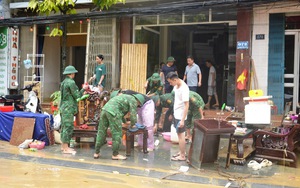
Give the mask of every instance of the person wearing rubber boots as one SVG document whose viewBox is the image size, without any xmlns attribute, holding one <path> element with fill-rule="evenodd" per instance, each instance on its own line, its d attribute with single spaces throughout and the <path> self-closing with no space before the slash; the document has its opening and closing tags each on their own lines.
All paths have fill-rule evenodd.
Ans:
<svg viewBox="0 0 300 188">
<path fill-rule="evenodd" d="M 194 120 L 197 119 L 204 119 L 203 109 L 204 109 L 205 104 L 202 97 L 197 93 L 193 91 L 190 91 L 189 96 L 189 107 L 186 124 L 186 129 L 187 127 L 186 134 L 186 139 L 187 143 L 191 143 L 192 141 L 191 129 L 193 129 L 194 125 Z"/>
<path fill-rule="evenodd" d="M 137 122 L 142 125 L 145 126 L 148 131 L 147 146 L 148 146 L 147 150 L 149 151 L 153 151 L 154 149 L 154 129 L 153 131 L 154 123 L 154 117 L 155 109 L 153 100 L 145 95 L 142 94 L 132 90 L 126 90 L 124 89 L 120 91 L 120 93 L 130 95 L 134 95 L 138 94 L 142 96 L 144 98 L 144 102 L 138 109 L 138 118 Z M 141 135 L 138 135 L 138 145 L 141 146 L 143 145 L 143 134 L 139 134 Z"/>
<path fill-rule="evenodd" d="M 83 94 L 84 90 L 88 88 L 88 86 L 83 85 L 83 89 L 79 90 L 74 80 L 75 75 L 78 71 L 72 66 L 67 66 L 62 74 L 67 76 L 65 78 L 63 81 L 60 85 L 61 98 L 60 107 L 59 107 L 61 115 L 61 135 L 62 147 L 61 149 L 63 154 L 74 154 L 77 152 L 68 146 L 72 137 L 73 133 L 74 125 L 74 115 L 78 113 L 78 105 L 76 99 L 80 98 Z"/>
<path fill-rule="evenodd" d="M 112 148 L 113 152 L 112 157 L 113 160 L 124 160 L 127 158 L 124 156 L 119 154 L 119 150 L 122 140 L 122 125 L 124 117 L 128 112 L 130 115 L 130 120 L 131 126 L 135 125 L 137 121 L 137 107 L 144 103 L 144 97 L 138 94 L 133 95 L 122 95 L 113 97 L 106 103 L 102 109 L 100 116 L 100 120 L 99 122 L 97 135 L 95 148 L 94 159 L 99 158 L 100 154 L 100 148 L 105 144 L 108 126 L 110 128 L 112 136 Z"/>
<path fill-rule="evenodd" d="M 157 73 L 153 73 L 153 75 L 149 78 L 147 80 L 144 87 L 149 90 L 147 94 L 148 97 L 151 97 L 157 95 L 162 95 L 163 93 L 163 83 L 162 83 L 160 75 Z"/>
</svg>

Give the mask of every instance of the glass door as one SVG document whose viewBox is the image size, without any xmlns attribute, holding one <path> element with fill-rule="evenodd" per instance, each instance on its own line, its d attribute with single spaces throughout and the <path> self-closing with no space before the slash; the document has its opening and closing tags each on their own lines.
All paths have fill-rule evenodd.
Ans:
<svg viewBox="0 0 300 188">
<path fill-rule="evenodd" d="M 286 31 L 285 34 L 285 57 L 284 64 L 285 62 L 284 79 L 284 90 L 285 102 L 289 102 L 288 101 L 292 102 L 292 111 L 296 112 L 296 109 L 298 105 L 299 99 L 299 31 Z"/>
</svg>

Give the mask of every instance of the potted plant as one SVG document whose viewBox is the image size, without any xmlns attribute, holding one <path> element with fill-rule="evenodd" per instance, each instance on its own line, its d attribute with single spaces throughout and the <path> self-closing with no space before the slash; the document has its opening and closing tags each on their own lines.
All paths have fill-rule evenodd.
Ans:
<svg viewBox="0 0 300 188">
<path fill-rule="evenodd" d="M 59 111 L 59 106 L 61 99 L 61 93 L 60 91 L 56 91 L 50 95 L 51 101 L 51 111 L 55 116 Z"/>
</svg>

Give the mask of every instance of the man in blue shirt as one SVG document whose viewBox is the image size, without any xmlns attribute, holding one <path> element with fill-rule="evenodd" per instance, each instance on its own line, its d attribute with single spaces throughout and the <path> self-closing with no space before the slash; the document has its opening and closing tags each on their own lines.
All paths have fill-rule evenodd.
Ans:
<svg viewBox="0 0 300 188">
<path fill-rule="evenodd" d="M 186 67 L 183 80 L 186 81 L 188 86 L 191 91 L 197 92 L 197 88 L 201 86 L 202 76 L 201 71 L 198 65 L 197 64 L 196 65 L 192 56 L 188 56 L 187 59 L 187 63 L 188 65 Z"/>
</svg>

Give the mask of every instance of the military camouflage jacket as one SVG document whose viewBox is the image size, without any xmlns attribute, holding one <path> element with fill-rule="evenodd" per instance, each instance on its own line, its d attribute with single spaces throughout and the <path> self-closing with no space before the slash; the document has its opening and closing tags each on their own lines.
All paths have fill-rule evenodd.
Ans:
<svg viewBox="0 0 300 188">
<path fill-rule="evenodd" d="M 137 120 L 137 103 L 136 98 L 130 95 L 124 94 L 112 98 L 104 105 L 103 110 L 104 110 L 114 116 L 121 115 L 122 117 L 123 118 L 129 111 L 130 113 L 130 118 L 131 124 L 132 126 L 136 124 Z"/>
<path fill-rule="evenodd" d="M 162 108 L 168 108 L 172 110 L 173 112 L 174 98 L 174 93 L 169 93 L 162 95 L 158 98 L 160 98 L 160 105 L 157 107 L 156 105 L 155 121 L 155 123 L 159 123 L 158 122 L 162 113 Z"/>
<path fill-rule="evenodd" d="M 148 79 L 149 90 L 149 94 L 155 93 L 157 95 L 162 95 L 163 91 L 163 85 L 161 81 L 159 81 L 156 83 L 153 82 L 151 78 Z"/>
<path fill-rule="evenodd" d="M 198 111 L 199 108 L 203 109 L 205 105 L 205 104 L 202 97 L 197 93 L 193 91 L 190 91 L 189 96 L 189 110 L 193 111 L 194 110 Z"/>
<path fill-rule="evenodd" d="M 61 95 L 60 110 L 61 111 L 73 114 L 75 115 L 78 111 L 78 105 L 76 99 L 81 97 L 84 91 L 84 89 L 83 89 L 79 91 L 79 90 L 74 80 L 70 78 L 67 76 L 63 81 L 60 86 Z"/>
</svg>

